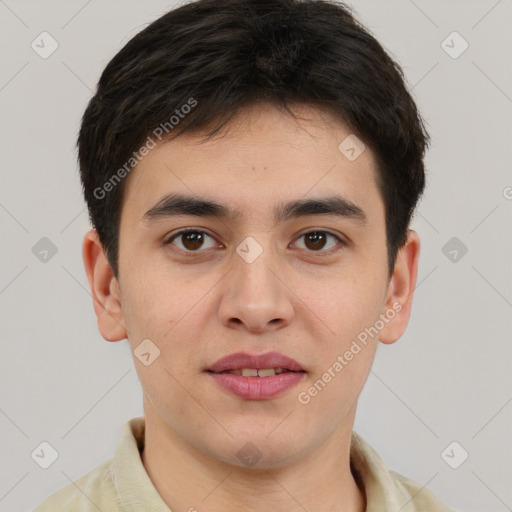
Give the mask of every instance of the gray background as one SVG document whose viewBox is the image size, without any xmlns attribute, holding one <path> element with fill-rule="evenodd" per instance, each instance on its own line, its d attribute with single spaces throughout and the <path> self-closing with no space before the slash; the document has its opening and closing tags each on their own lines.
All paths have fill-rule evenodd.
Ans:
<svg viewBox="0 0 512 512">
<path fill-rule="evenodd" d="M 440 1 L 413 0 L 361 1 L 351 2 L 359 16 L 403 67 L 433 139 L 427 158 L 428 187 L 413 225 L 423 239 L 418 284 L 410 326 L 398 344 L 379 347 L 374 367 L 361 397 L 355 428 L 379 453 L 390 468 L 428 486 L 457 511 L 501 512 L 512 509 L 512 478 L 511 221 L 512 196 L 511 155 L 511 0 Z M 0 430 L 2 442 L 0 461 L 0 511 L 27 511 L 47 496 L 112 457 L 123 424 L 132 417 L 142 415 L 142 396 L 127 342 L 107 343 L 99 334 L 81 258 L 81 240 L 89 226 L 79 183 L 74 146 L 80 118 L 104 66 L 133 35 L 177 3 L 160 1 L 26 1 L 0 0 L 1 73 L 0 77 L 1 151 L 0 219 L 2 232 L 0 278 L 1 338 L 0 379 Z M 60 453 L 56 462 L 44 471 L 32 460 L 31 453 L 45 440 Z M 42 31 L 48 31 L 60 46 L 44 60 L 30 46 Z M 41 262 L 31 249 L 45 236 L 58 248 L 56 254 Z M 453 440 L 463 447 L 448 452 L 454 465 L 465 449 L 469 458 L 455 470 L 440 455 Z M 455 30 L 470 44 L 458 58 L 463 42 L 453 36 L 441 44 Z M 457 246 L 443 247 L 454 236 Z M 468 248 L 463 256 L 460 244 Z"/>
</svg>

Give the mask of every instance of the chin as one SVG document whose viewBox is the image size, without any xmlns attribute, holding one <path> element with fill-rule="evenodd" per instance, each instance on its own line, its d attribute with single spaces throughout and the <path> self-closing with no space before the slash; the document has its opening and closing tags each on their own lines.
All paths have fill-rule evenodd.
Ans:
<svg viewBox="0 0 512 512">
<path fill-rule="evenodd" d="M 215 443 L 207 449 L 211 456 L 228 464 L 250 470 L 274 469 L 288 465 L 298 458 L 303 451 L 300 444 L 302 440 L 293 435 L 289 431 L 283 430 L 279 433 L 273 430 L 279 422 L 273 421 L 270 427 L 266 426 L 260 430 L 254 429 L 247 430 L 243 433 L 238 433 L 228 426 L 225 427 L 233 437 L 226 442 Z"/>
</svg>

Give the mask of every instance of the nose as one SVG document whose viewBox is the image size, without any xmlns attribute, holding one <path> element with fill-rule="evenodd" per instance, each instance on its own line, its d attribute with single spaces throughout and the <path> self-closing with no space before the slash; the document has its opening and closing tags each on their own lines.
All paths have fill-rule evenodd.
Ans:
<svg viewBox="0 0 512 512">
<path fill-rule="evenodd" d="M 294 314 L 294 308 L 292 300 L 293 294 L 277 264 L 275 258 L 270 257 L 270 250 L 264 250 L 262 254 L 250 264 L 237 254 L 233 255 L 233 267 L 226 277 L 225 284 L 219 308 L 220 319 L 223 324 L 233 329 L 244 330 L 256 333 L 260 333 L 279 330 L 290 324 Z"/>
</svg>

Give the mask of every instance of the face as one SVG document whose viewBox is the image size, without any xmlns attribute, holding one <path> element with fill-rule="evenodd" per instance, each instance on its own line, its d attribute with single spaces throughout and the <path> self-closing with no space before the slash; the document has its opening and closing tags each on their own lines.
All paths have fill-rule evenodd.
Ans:
<svg viewBox="0 0 512 512">
<path fill-rule="evenodd" d="M 134 361 L 143 390 L 146 421 L 159 422 L 186 444 L 216 459 L 242 466 L 243 462 L 238 453 L 249 441 L 258 448 L 261 466 L 273 467 L 310 454 L 335 432 L 351 431 L 357 400 L 370 369 L 378 341 L 394 342 L 406 327 L 418 251 L 399 252 L 396 276 L 388 276 L 384 204 L 376 184 L 376 162 L 368 147 L 354 160 L 354 153 L 341 144 L 352 132 L 317 109 L 295 106 L 299 121 L 269 105 L 258 105 L 240 115 L 221 136 L 204 142 L 204 135 L 186 134 L 155 147 L 133 170 L 126 185 L 119 235 L 119 282 L 104 272 L 103 279 L 112 279 L 103 299 L 108 316 L 97 311 L 101 333 L 109 340 L 128 338 L 133 353 L 150 352 L 145 364 L 135 355 Z M 303 371 L 271 377 L 219 377 L 208 370 L 221 358 L 240 351 L 254 357 L 274 351 L 296 361 Z M 218 203 L 219 209 L 165 202 L 171 195 Z M 240 384 L 242 379 L 273 379 L 273 384 Z M 324 204 L 324 208 L 307 208 L 308 200 Z M 296 201 L 295 208 L 285 208 Z"/>
</svg>

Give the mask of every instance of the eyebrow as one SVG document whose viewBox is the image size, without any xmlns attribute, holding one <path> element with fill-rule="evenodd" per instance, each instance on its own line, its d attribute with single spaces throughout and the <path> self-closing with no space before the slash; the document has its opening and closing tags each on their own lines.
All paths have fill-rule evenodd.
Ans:
<svg viewBox="0 0 512 512">
<path fill-rule="evenodd" d="M 242 213 L 226 205 L 213 200 L 180 194 L 168 194 L 161 199 L 143 215 L 142 220 L 148 222 L 181 215 L 215 218 L 226 221 L 238 219 Z M 280 223 L 290 219 L 313 215 L 333 215 L 357 221 L 363 224 L 367 222 L 367 216 L 361 208 L 349 200 L 339 196 L 330 196 L 312 199 L 301 199 L 277 205 L 273 211 L 274 223 Z"/>
</svg>

